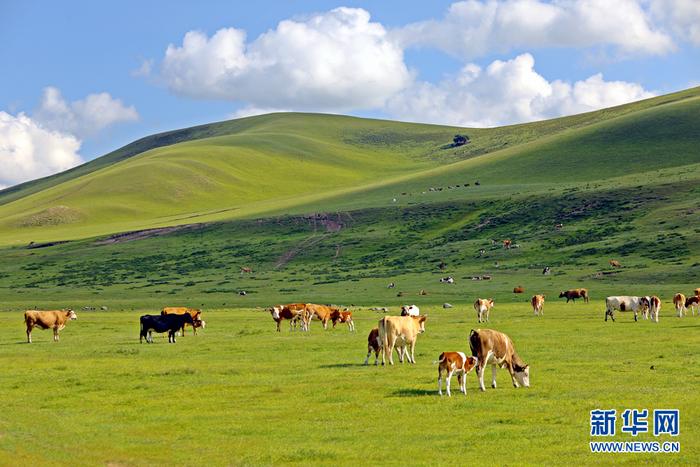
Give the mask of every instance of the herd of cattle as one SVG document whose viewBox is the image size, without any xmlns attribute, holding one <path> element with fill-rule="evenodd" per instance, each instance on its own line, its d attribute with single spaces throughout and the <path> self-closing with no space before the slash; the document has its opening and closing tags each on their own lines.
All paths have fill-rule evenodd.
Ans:
<svg viewBox="0 0 700 467">
<path fill-rule="evenodd" d="M 524 386 L 529 388 L 529 366 L 519 357 L 509 336 L 498 331 L 487 329 L 472 329 L 469 338 L 471 356 L 455 351 L 441 353 L 438 359 L 438 389 L 441 396 L 444 373 L 447 395 L 451 395 L 450 380 L 456 373 L 461 392 L 466 393 L 466 375 L 475 368 L 480 388 L 484 390 L 484 372 L 487 365 L 492 365 L 492 387 L 496 387 L 496 367 L 507 368 L 515 387 Z M 375 366 L 379 361 L 380 352 L 383 366 L 387 359 L 390 365 L 394 365 L 393 354 L 395 350 L 401 363 L 405 360 L 415 364 L 415 347 L 418 335 L 424 332 L 427 319 L 414 304 L 401 307 L 401 316 L 383 316 L 367 336 L 368 350 L 364 364 L 368 365 L 371 354 L 375 355 Z M 319 320 L 325 330 L 330 321 L 335 329 L 337 323 L 346 323 L 350 331 L 356 331 L 350 310 L 336 306 L 307 303 L 292 303 L 272 306 L 269 310 L 279 333 L 282 321 L 290 320 L 290 330 L 309 331 L 313 320 Z M 181 307 L 164 307 L 159 315 L 141 315 L 139 341 L 153 342 L 152 333 L 168 333 L 168 343 L 175 343 L 176 333 L 181 332 L 184 336 L 185 326 L 191 326 L 195 335 L 198 329 L 206 326 L 200 309 Z M 607 296 L 606 300 L 605 321 L 610 317 L 614 321 L 614 312 L 633 312 L 636 322 L 640 313 L 644 318 L 658 323 L 662 303 L 657 296 Z M 25 311 L 24 318 L 28 343 L 32 342 L 31 332 L 35 327 L 53 330 L 53 341 L 59 341 L 59 331 L 65 327 L 68 321 L 77 319 L 76 313 L 70 309 L 46 311 L 32 310 Z M 696 288 L 692 296 L 687 297 L 681 293 L 674 294 L 673 303 L 678 317 L 686 316 L 688 309 L 700 316 L 700 288 Z M 473 305 L 479 323 L 488 322 L 495 300 L 478 298 Z M 580 299 L 589 302 L 588 289 L 580 288 L 560 292 L 559 297 L 571 302 Z M 530 301 L 534 314 L 540 317 L 544 312 L 545 295 L 534 295 Z"/>
</svg>

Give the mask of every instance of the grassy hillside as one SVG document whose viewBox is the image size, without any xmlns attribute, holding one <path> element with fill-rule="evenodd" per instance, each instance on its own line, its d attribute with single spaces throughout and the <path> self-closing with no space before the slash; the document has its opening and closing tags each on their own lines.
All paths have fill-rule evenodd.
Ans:
<svg viewBox="0 0 700 467">
<path fill-rule="evenodd" d="M 664 168 L 681 169 L 700 162 L 700 150 L 696 143 L 700 135 L 700 91 L 696 89 L 602 111 L 543 122 L 490 129 L 467 129 L 311 114 L 274 114 L 197 127 L 148 138 L 72 171 L 0 193 L 0 245 L 75 239 L 144 228 L 226 219 L 255 217 L 287 212 L 302 213 L 322 210 L 385 206 L 402 196 L 417 196 L 433 187 L 461 185 L 449 199 L 473 199 L 521 191 L 560 188 L 562 183 L 581 183 L 654 172 Z M 467 133 L 473 142 L 457 149 L 450 146 L 453 134 Z M 463 185 L 478 180 L 483 184 L 479 196 Z M 444 198 L 442 192 L 427 202 Z"/>
</svg>

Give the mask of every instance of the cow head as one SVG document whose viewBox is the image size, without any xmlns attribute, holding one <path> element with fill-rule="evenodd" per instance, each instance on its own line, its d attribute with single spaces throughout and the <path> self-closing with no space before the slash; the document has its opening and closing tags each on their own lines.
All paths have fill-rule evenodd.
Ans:
<svg viewBox="0 0 700 467">
<path fill-rule="evenodd" d="M 530 388 L 529 371 L 529 365 L 520 366 L 516 364 L 514 367 L 514 374 L 517 380 L 520 385 L 526 387 Z"/>
<path fill-rule="evenodd" d="M 567 296 L 565 291 L 561 291 L 563 292 L 560 292 L 559 298 L 565 298 Z"/>
<path fill-rule="evenodd" d="M 488 304 L 491 309 L 494 305 L 495 304 L 494 299 L 490 298 L 488 300 Z"/>
<path fill-rule="evenodd" d="M 67 312 L 66 313 L 66 316 L 71 320 L 76 320 L 77 318 L 77 314 L 72 309 L 68 309 L 63 311 Z"/>
<path fill-rule="evenodd" d="M 419 333 L 424 333 L 425 331 L 425 322 L 427 319 L 427 315 L 422 315 L 420 316 L 413 316 L 414 319 L 418 321 L 419 325 Z"/>
<path fill-rule="evenodd" d="M 200 319 L 195 319 L 193 323 L 193 327 L 205 329 L 206 325 L 205 321 Z"/>
<path fill-rule="evenodd" d="M 478 363 L 478 357 L 474 356 L 471 356 L 467 357 L 467 360 L 464 365 L 464 369 L 466 373 L 469 373 L 472 369 L 476 367 Z"/>
<path fill-rule="evenodd" d="M 281 306 L 273 306 L 270 310 L 272 316 L 274 320 L 278 320 L 280 317 Z"/>
</svg>

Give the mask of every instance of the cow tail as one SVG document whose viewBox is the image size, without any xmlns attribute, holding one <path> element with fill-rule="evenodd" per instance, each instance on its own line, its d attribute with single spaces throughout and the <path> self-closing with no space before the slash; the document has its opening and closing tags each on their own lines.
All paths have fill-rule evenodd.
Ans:
<svg viewBox="0 0 700 467">
<path fill-rule="evenodd" d="M 443 362 L 445 358 L 445 356 L 444 352 L 442 353 L 441 353 L 438 360 L 437 361 L 433 361 L 433 365 L 435 365 L 439 364 Z"/>
<path fill-rule="evenodd" d="M 382 317 L 381 323 L 379 327 L 379 333 L 381 338 L 384 351 L 385 353 L 388 346 L 388 338 L 386 330 L 386 317 Z"/>
</svg>

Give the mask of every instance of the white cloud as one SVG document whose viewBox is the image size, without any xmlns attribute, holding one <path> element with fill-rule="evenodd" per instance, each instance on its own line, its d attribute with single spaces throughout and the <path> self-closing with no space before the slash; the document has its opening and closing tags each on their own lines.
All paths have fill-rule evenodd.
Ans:
<svg viewBox="0 0 700 467">
<path fill-rule="evenodd" d="M 636 0 L 562 0 L 550 2 L 538 0 L 468 0 L 452 4 L 443 19 L 417 22 L 391 32 L 403 46 L 431 46 L 445 51 L 455 56 L 470 59 L 496 52 L 503 52 L 541 47 L 587 47 L 612 46 L 620 55 L 645 54 L 659 55 L 672 51 L 675 46 L 669 35 L 653 26 L 646 12 Z M 697 4 L 697 0 L 689 0 L 685 3 L 693 2 Z"/>
<path fill-rule="evenodd" d="M 466 64 L 458 74 L 437 84 L 418 83 L 391 99 L 386 109 L 394 117 L 404 120 L 478 127 L 493 126 L 532 121 L 600 109 L 654 96 L 640 85 L 622 81 L 605 81 L 600 73 L 585 80 L 572 83 L 558 80 L 549 82 L 534 69 L 534 58 L 529 54 L 522 54 L 509 61 L 494 61 L 484 69 L 474 64 Z"/>
<path fill-rule="evenodd" d="M 142 60 L 141 64 L 138 68 L 131 71 L 131 76 L 136 77 L 147 77 L 151 76 L 154 61 L 151 59 Z"/>
<path fill-rule="evenodd" d="M 9 186 L 36 178 L 45 176 L 68 169 L 83 162 L 78 154 L 81 143 L 78 139 L 71 135 L 43 128 L 33 120 L 22 113 L 16 116 L 0 111 L 0 188 Z"/>
<path fill-rule="evenodd" d="M 161 66 L 161 76 L 170 89 L 178 94 L 201 99 L 225 99 L 245 102 L 252 108 L 293 108 L 301 110 L 326 110 L 343 111 L 382 107 L 388 97 L 408 86 L 412 77 L 403 60 L 403 50 L 389 38 L 387 31 L 381 24 L 370 21 L 370 14 L 365 10 L 342 7 L 301 20 L 285 20 L 279 23 L 276 29 L 267 31 L 251 42 L 246 42 L 245 31 L 233 28 L 220 29 L 211 38 L 198 30 L 186 33 L 181 46 L 169 45 Z"/>
<path fill-rule="evenodd" d="M 697 46 L 700 46 L 700 1 L 696 0 L 651 0 L 650 5 L 650 10 L 653 17 L 660 22 L 664 24 L 676 34 Z"/>
<path fill-rule="evenodd" d="M 82 138 L 92 136 L 101 130 L 116 123 L 136 121 L 140 117 L 133 106 L 126 107 L 119 99 L 114 99 L 110 94 L 105 92 L 89 95 L 83 99 L 67 103 L 57 88 L 53 87 L 46 87 L 40 105 L 31 117 L 46 128 L 72 134 Z"/>
</svg>

